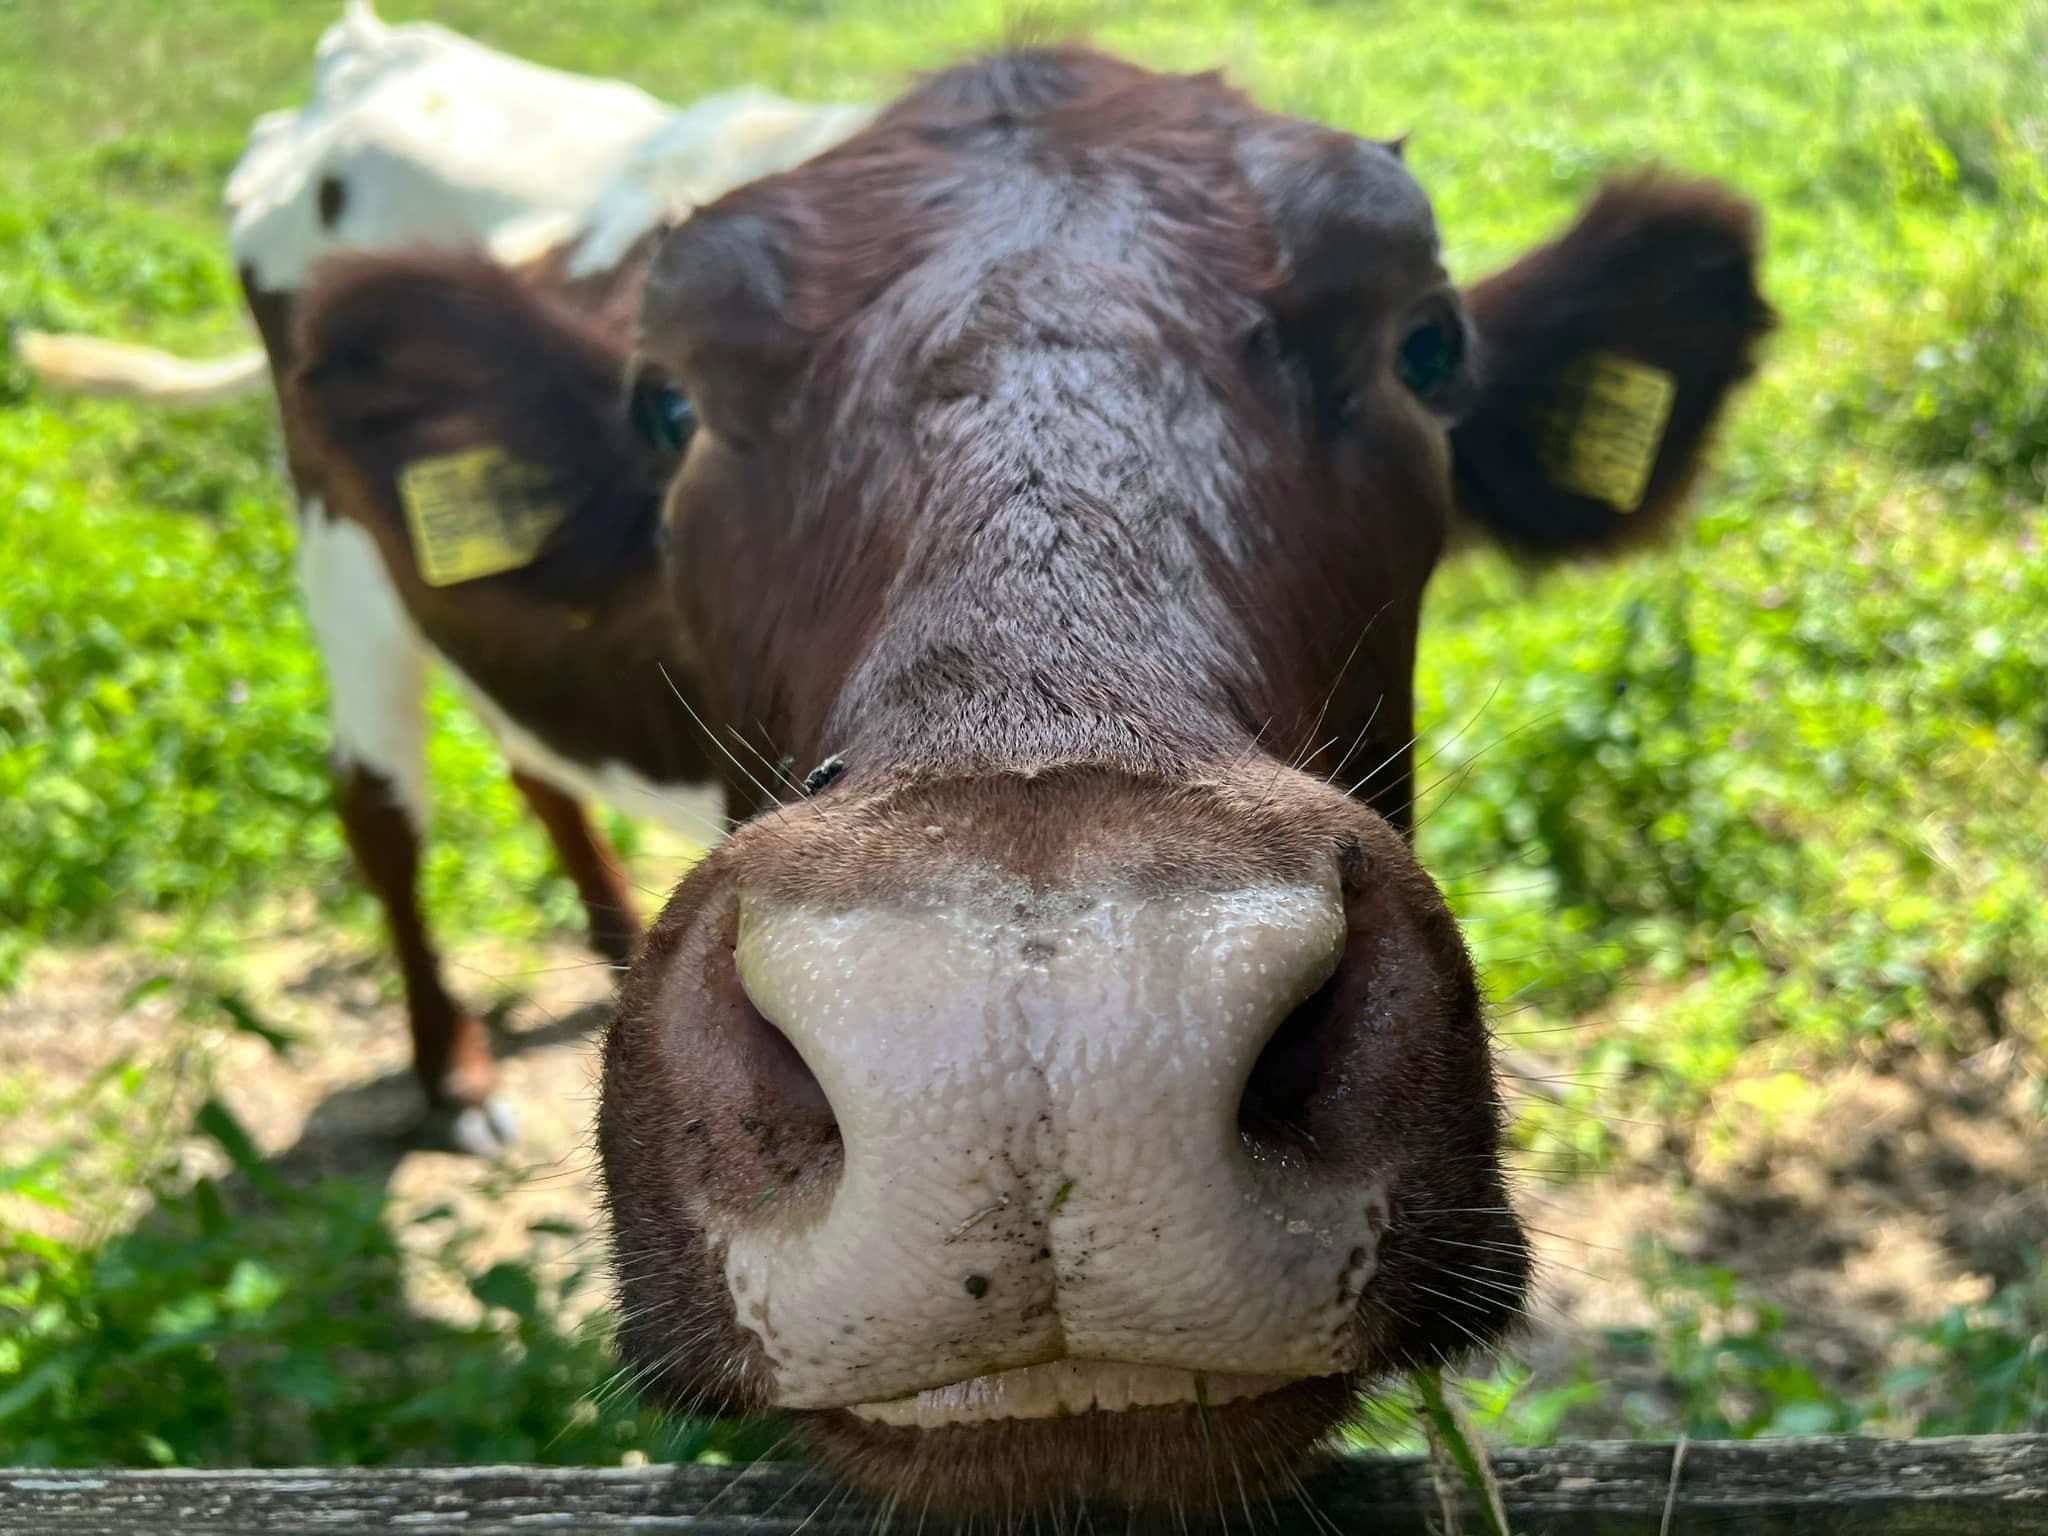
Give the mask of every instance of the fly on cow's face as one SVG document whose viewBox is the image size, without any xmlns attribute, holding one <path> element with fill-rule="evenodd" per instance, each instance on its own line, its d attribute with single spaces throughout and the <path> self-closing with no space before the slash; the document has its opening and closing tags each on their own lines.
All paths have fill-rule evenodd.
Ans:
<svg viewBox="0 0 2048 1536">
<path fill-rule="evenodd" d="M 803 782 L 803 789 L 806 796 L 816 795 L 840 777 L 846 769 L 845 758 L 839 754 L 833 754 L 824 760 L 808 774 Z"/>
</svg>

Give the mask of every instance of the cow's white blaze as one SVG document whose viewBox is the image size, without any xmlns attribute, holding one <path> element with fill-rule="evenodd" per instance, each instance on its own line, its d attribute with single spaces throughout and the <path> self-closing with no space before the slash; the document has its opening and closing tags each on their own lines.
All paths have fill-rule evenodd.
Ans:
<svg viewBox="0 0 2048 1536">
<path fill-rule="evenodd" d="M 395 799 L 418 828 L 424 824 L 427 808 L 425 685 L 428 651 L 393 583 L 374 539 L 362 525 L 346 518 L 331 518 L 316 496 L 302 505 L 297 560 L 300 587 L 328 679 L 335 754 L 342 764 L 370 769 L 389 782 Z"/>
<path fill-rule="evenodd" d="M 1236 1124 L 1251 1066 L 1281 1020 L 1333 973 L 1346 939 L 1342 904 L 1334 885 L 1152 895 L 1111 888 L 1046 897 L 991 871 L 960 869 L 946 891 L 917 906 L 827 912 L 743 897 L 737 960 L 747 994 L 804 1058 L 832 1106 L 844 1147 L 844 1168 L 829 1196 L 797 1191 L 709 1234 L 726 1248 L 726 1277 L 740 1320 L 760 1336 L 784 1407 L 874 1406 L 886 1417 L 898 1395 L 965 1382 L 931 1411 L 961 1412 L 993 1373 L 1062 1360 L 1159 1367 L 1168 1374 L 1132 1381 L 1063 1373 L 1022 1383 L 1023 1403 L 1061 1394 L 1194 1391 L 1191 1372 L 1294 1378 L 1346 1371 L 1359 1360 L 1354 1310 L 1387 1218 L 1383 1191 L 1252 1153 Z"/>
</svg>

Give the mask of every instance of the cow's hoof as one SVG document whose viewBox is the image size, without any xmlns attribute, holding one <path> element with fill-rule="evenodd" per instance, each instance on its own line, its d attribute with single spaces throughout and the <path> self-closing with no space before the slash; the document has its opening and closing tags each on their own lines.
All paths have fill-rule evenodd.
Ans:
<svg viewBox="0 0 2048 1536">
<path fill-rule="evenodd" d="M 505 1155 L 518 1140 L 519 1130 L 516 1112 L 508 1100 L 494 1094 L 479 1104 L 442 1106 L 430 1111 L 424 1134 L 429 1145 L 484 1159 L 493 1159 Z"/>
</svg>

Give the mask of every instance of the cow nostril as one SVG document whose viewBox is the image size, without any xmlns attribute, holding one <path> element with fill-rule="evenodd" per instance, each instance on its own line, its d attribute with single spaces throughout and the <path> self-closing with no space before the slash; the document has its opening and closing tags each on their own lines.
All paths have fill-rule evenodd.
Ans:
<svg viewBox="0 0 2048 1536">
<path fill-rule="evenodd" d="M 786 1034 L 748 1005 L 754 1026 L 762 1033 L 757 1055 L 760 1063 L 757 1082 L 779 1107 L 804 1118 L 831 1122 L 836 1138 L 837 1124 L 822 1085 Z"/>
<path fill-rule="evenodd" d="M 1238 1130 L 1254 1154 L 1315 1161 L 1321 1159 L 1312 1126 L 1312 1111 L 1340 1086 L 1334 1081 L 1342 1057 L 1339 1006 L 1343 969 L 1341 962 L 1336 972 L 1279 1023 L 1255 1061 L 1238 1108 Z"/>
<path fill-rule="evenodd" d="M 840 1127 L 823 1085 L 789 1036 L 754 1005 L 733 966 L 726 1014 L 728 1042 L 746 1089 L 746 1105 L 738 1125 L 751 1139 L 767 1173 L 783 1183 L 830 1172 L 840 1162 Z"/>
</svg>

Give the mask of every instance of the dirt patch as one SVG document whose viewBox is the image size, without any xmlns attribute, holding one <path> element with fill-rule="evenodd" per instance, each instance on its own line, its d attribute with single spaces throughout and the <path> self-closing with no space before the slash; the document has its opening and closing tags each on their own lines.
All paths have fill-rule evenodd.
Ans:
<svg viewBox="0 0 2048 1536">
<path fill-rule="evenodd" d="M 1777 1348 L 1809 1367 L 1836 1396 L 1865 1395 L 1911 1351 L 1901 1332 L 2020 1278 L 2048 1238 L 2048 1138 L 2041 1133 L 2048 1083 L 2037 1060 L 2011 1042 L 1961 1061 L 1907 1060 L 1889 1071 L 1856 1064 L 1814 1079 L 1775 1077 L 1731 1081 L 1695 1126 L 1646 1163 L 1578 1184 L 1526 1186 L 1519 1196 L 1543 1261 L 1537 1323 L 1520 1353 L 1544 1381 L 1564 1381 L 1582 1363 L 1613 1388 L 1602 1399 L 1615 1413 L 1576 1421 L 1590 1432 L 1627 1434 L 1618 1406 L 1630 1391 L 1670 1405 L 1654 1366 L 1608 1347 L 1607 1331 L 1650 1328 L 1658 1307 L 1634 1270 L 1632 1257 L 1646 1239 L 1735 1276 L 1747 1300 L 1783 1312 Z"/>
<path fill-rule="evenodd" d="M 567 1221 L 594 1233 L 600 1225 L 592 1143 L 598 1032 L 608 1013 L 613 973 L 575 943 L 465 946 L 449 969 L 450 985 L 475 1007 L 489 1009 L 505 1090 L 520 1112 L 521 1138 L 516 1157 L 497 1165 L 420 1144 L 422 1100 L 413 1079 L 403 1009 L 387 992 L 388 968 L 381 951 L 310 933 L 288 933 L 241 946 L 229 980 L 257 1018 L 296 1037 L 284 1053 L 203 1004 L 181 1017 L 184 992 L 173 987 L 123 1006 L 150 977 L 178 971 L 177 960 L 131 944 L 44 952 L 33 958 L 18 989 L 0 998 L 0 1079 L 22 1111 L 0 1122 L 0 1163 L 15 1161 L 57 1140 L 88 1140 L 85 1126 L 67 1122 L 63 1105 L 94 1075 L 123 1058 L 181 1078 L 150 1098 L 145 1112 L 159 1123 L 134 1129 L 175 1134 L 209 1091 L 227 1105 L 288 1180 L 308 1183 L 344 1174 L 380 1182 L 388 1190 L 393 1227 L 417 1244 L 459 1227 L 476 1232 L 476 1262 L 529 1255 L 531 1223 Z M 412 1304 L 431 1314 L 464 1320 L 475 1308 L 467 1294 L 422 1264 L 412 1278 Z M 187 1172 L 225 1174 L 227 1162 L 217 1147 L 191 1138 L 178 1148 Z M 0 1217 L 48 1230 L 66 1225 L 66 1215 L 18 1202 Z M 453 1219 L 430 1230 L 411 1226 L 410 1217 L 445 1203 Z"/>
</svg>

